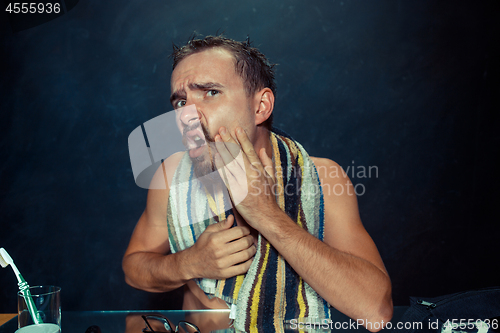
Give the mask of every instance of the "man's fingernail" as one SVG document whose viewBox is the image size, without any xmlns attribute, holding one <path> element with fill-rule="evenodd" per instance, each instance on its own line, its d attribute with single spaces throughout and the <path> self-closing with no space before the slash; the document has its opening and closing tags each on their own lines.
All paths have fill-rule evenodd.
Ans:
<svg viewBox="0 0 500 333">
<path fill-rule="evenodd" d="M 216 135 L 215 137 L 215 141 L 218 142 L 222 141 L 220 135 Z"/>
<path fill-rule="evenodd" d="M 226 134 L 226 130 L 223 126 L 220 130 L 221 135 L 225 135 Z"/>
</svg>

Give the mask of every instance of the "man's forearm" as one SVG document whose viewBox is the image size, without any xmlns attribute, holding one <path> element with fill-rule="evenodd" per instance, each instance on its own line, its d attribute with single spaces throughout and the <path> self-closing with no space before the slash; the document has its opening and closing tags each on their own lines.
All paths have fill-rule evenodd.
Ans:
<svg viewBox="0 0 500 333">
<path fill-rule="evenodd" d="M 327 301 L 340 311 L 353 318 L 361 318 L 376 321 L 385 320 L 392 315 L 392 308 L 390 279 L 384 272 L 368 261 L 350 254 L 335 249 L 314 237 L 291 220 L 286 214 L 282 213 L 272 219 L 273 223 L 268 224 L 260 230 L 263 235 L 277 250 L 302 278 Z"/>
<path fill-rule="evenodd" d="M 132 287 L 150 292 L 167 292 L 178 288 L 184 285 L 189 279 L 186 274 L 182 264 L 185 253 L 182 251 L 178 253 L 165 255 L 152 252 L 137 252 L 126 255 L 123 260 L 122 265 L 125 275 L 126 282 Z"/>
</svg>

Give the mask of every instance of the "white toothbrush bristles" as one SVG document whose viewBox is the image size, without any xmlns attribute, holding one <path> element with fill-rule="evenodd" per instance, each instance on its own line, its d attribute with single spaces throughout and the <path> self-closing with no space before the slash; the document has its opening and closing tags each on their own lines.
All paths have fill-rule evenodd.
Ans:
<svg viewBox="0 0 500 333">
<path fill-rule="evenodd" d="M 0 264 L 2 267 L 3 268 L 7 267 L 12 262 L 12 258 L 10 256 L 6 251 L 4 248 L 0 248 Z"/>
</svg>

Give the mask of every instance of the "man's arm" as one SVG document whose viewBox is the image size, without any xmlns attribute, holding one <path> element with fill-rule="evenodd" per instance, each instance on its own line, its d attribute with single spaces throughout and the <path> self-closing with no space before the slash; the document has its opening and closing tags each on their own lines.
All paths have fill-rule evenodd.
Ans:
<svg viewBox="0 0 500 333">
<path fill-rule="evenodd" d="M 260 231 L 284 257 L 287 261 L 305 281 L 334 307 L 354 319 L 362 319 L 373 323 L 390 320 L 392 315 L 391 282 L 375 245 L 362 224 L 358 212 L 357 201 L 352 185 L 347 176 L 341 172 L 339 177 L 329 177 L 328 172 L 341 167 L 332 161 L 325 159 L 313 159 L 319 172 L 324 194 L 325 221 L 324 242 L 318 240 L 295 223 L 284 212 L 277 216 L 270 209 L 266 214 L 265 220 L 274 222 L 263 225 Z"/>
<path fill-rule="evenodd" d="M 152 183 L 161 186 L 151 186 L 151 188 L 158 188 L 165 187 L 165 189 L 149 189 L 146 207 L 135 228 L 122 262 L 126 282 L 133 287 L 151 292 L 161 292 L 173 290 L 181 286 L 187 282 L 187 277 L 182 265 L 184 253 L 170 254 L 170 250 L 168 238 L 168 230 L 166 217 L 169 191 L 168 181 L 165 181 L 165 185 L 161 184 L 163 177 L 163 167 L 168 170 L 169 176 L 173 173 L 182 156 L 174 155 L 166 160 L 153 177 Z"/>
<path fill-rule="evenodd" d="M 251 264 L 252 258 L 256 251 L 250 231 L 247 227 L 232 227 L 234 217 L 230 216 L 226 221 L 208 226 L 200 236 L 194 246 L 174 254 L 170 253 L 166 215 L 168 206 L 169 188 L 167 183 L 164 190 L 154 189 L 149 190 L 146 208 L 135 228 L 122 262 L 126 282 L 133 287 L 151 292 L 166 292 L 177 288 L 194 278 L 226 278 L 245 273 Z M 178 154 L 171 157 L 164 162 L 165 170 L 170 181 L 182 155 Z M 160 166 L 152 182 L 163 181 L 163 170 Z"/>
<path fill-rule="evenodd" d="M 347 195 L 348 176 L 340 172 L 340 177 L 330 177 L 324 170 L 338 165 L 328 159 L 314 159 L 320 172 L 320 178 L 324 187 L 329 186 L 332 190 L 337 183 L 344 187 L 344 194 L 337 195 L 332 191 L 324 191 L 325 213 L 325 233 L 323 242 L 311 235 L 288 217 L 278 206 L 270 189 L 274 180 L 263 170 L 270 166 L 271 161 L 263 150 L 258 156 L 245 133 L 237 130 L 236 136 L 247 160 L 245 168 L 248 180 L 252 185 L 248 190 L 248 195 L 236 208 L 249 224 L 256 229 L 270 242 L 302 278 L 328 302 L 338 310 L 355 319 L 363 319 L 372 323 L 391 320 L 392 314 L 391 283 L 379 254 L 373 242 L 362 225 L 358 212 L 356 195 Z M 218 145 L 220 156 L 216 156 L 217 168 L 222 168 L 222 161 L 227 159 L 228 152 Z M 228 133 L 221 132 L 215 141 L 235 142 Z M 239 174 L 238 170 L 231 174 Z"/>
</svg>

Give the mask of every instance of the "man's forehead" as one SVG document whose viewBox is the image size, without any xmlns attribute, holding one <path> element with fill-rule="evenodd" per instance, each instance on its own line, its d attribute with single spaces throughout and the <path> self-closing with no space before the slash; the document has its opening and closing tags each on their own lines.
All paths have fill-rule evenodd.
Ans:
<svg viewBox="0 0 500 333">
<path fill-rule="evenodd" d="M 216 47 L 198 52 L 190 55 L 180 61 L 172 73 L 171 80 L 171 86 L 173 90 L 175 82 L 179 80 L 183 81 L 183 78 L 189 78 L 200 79 L 203 81 L 211 81 L 209 75 L 216 75 L 231 70 L 231 74 L 236 73 L 235 66 L 235 59 L 231 52 L 221 47 Z M 179 86 L 174 88 L 179 89 Z M 203 77 L 205 75 L 208 77 Z"/>
</svg>

